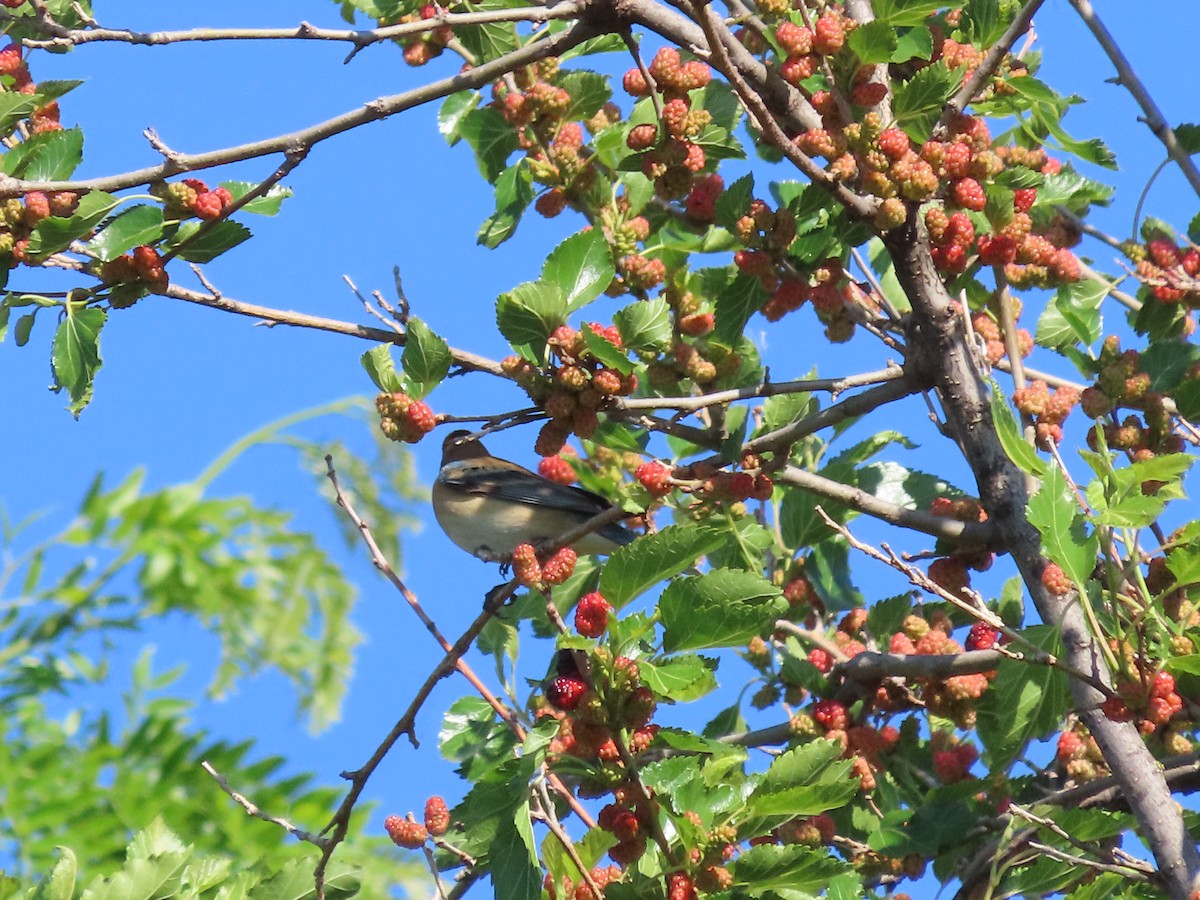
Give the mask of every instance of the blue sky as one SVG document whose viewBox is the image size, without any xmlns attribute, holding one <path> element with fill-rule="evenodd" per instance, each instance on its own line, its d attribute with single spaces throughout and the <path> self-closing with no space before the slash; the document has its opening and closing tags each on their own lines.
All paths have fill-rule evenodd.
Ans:
<svg viewBox="0 0 1200 900">
<path fill-rule="evenodd" d="M 112 316 L 103 336 L 104 365 L 92 405 L 74 422 L 60 397 L 46 392 L 50 323 L 40 324 L 28 346 L 0 345 L 0 377 L 7 395 L 5 439 L 0 446 L 0 501 L 13 519 L 44 510 L 46 531 L 64 525 L 95 471 L 103 469 L 114 483 L 137 465 L 147 466 L 151 487 L 191 479 L 238 437 L 279 416 L 350 395 L 373 393 L 357 358 L 369 345 L 348 337 L 253 325 L 251 321 L 153 297 Z M 363 289 L 390 292 L 392 265 L 399 265 L 413 310 L 454 345 L 499 358 L 507 351 L 492 322 L 496 294 L 536 275 L 547 251 L 582 223 L 567 216 L 548 222 L 531 213 L 514 239 L 493 253 L 474 245 L 475 229 L 491 210 L 492 195 L 463 145 L 449 150 L 437 132 L 433 105 L 325 142 L 286 182 L 296 193 L 276 219 L 246 217 L 256 238 L 206 268 L 208 277 L 231 298 L 347 320 L 368 321 L 341 279 L 348 274 Z M 346 46 L 323 42 L 237 43 L 152 48 L 94 44 L 63 56 L 36 55 L 30 64 L 35 78 L 83 78 L 87 83 L 61 101 L 64 124 L 82 124 L 87 139 L 81 176 L 108 174 L 157 162 L 141 131 L 151 125 L 170 146 L 185 151 L 207 150 L 293 130 L 457 69 L 449 55 L 423 70 L 408 69 L 395 46 L 371 47 L 343 66 Z M 243 684 L 237 695 L 222 703 L 200 702 L 195 719 L 223 737 L 255 737 L 262 754 L 282 754 L 326 784 L 367 757 L 438 658 L 429 639 L 363 557 L 342 555 L 362 592 L 357 625 L 367 634 L 341 724 L 313 739 L 294 715 L 281 678 L 268 674 Z M 1163 155 L 1126 91 L 1104 82 L 1113 70 L 1064 0 L 1051 0 L 1036 22 L 1046 56 L 1042 78 L 1062 93 L 1077 92 L 1091 101 L 1071 112 L 1065 124 L 1076 137 L 1102 136 L 1115 151 L 1123 171 L 1098 176 L 1119 186 L 1112 210 L 1099 212 L 1097 225 L 1127 236 L 1141 184 Z M 1189 1 L 1096 4 L 1172 124 L 1195 115 L 1193 10 Z M 204 25 L 338 25 L 337 5 L 319 0 L 96 2 L 102 24 L 146 30 Z M 405 544 L 407 580 L 448 635 L 456 635 L 476 613 L 485 590 L 498 580 L 495 568 L 465 557 L 443 537 L 423 507 L 425 528 Z M 333 520 L 291 452 L 281 448 L 256 449 L 214 484 L 217 494 L 249 494 L 261 503 L 295 509 L 298 527 L 314 530 L 337 552 Z M 434 749 L 438 711 L 468 688 L 453 681 L 438 690 L 419 722 L 420 752 L 398 746 L 366 793 L 387 812 L 417 809 L 432 789 L 457 798 L 460 787 Z M 852 355 L 822 348 L 807 311 L 771 333 L 767 350 L 775 378 L 793 377 L 818 364 L 823 375 L 844 374 L 848 358 L 876 368 L 886 357 L 862 339 Z M 466 415 L 520 405 L 518 392 L 483 376 L 451 381 L 432 396 L 434 410 Z M 196 652 L 198 625 L 176 618 L 151 632 L 162 668 L 190 658 L 189 684 L 203 685 L 209 663 Z M 1149 196 L 1148 211 L 1182 228 L 1196 211 L 1195 197 L 1171 168 Z M 360 423 L 339 417 L 305 426 L 303 434 L 369 445 Z M 270 158 L 199 176 L 211 181 L 264 178 L 279 161 Z M 531 464 L 534 430 L 498 437 L 495 449 Z M 437 437 L 416 449 L 417 471 L 426 484 L 437 474 Z M 46 284 L 26 269 L 9 279 L 14 290 Z M 887 596 L 895 585 L 873 589 L 871 568 L 858 565 L 868 596 Z M 1093 244 L 1080 250 L 1110 269 L 1112 253 Z M 946 454 L 920 459 L 913 463 L 935 471 Z M 922 420 L 923 406 L 908 405 L 905 422 Z M 187 270 L 173 268 L 173 279 L 195 287 Z M 619 73 L 629 64 L 614 57 L 602 65 Z M 938 472 L 962 485 L 962 471 Z M 730 700 L 740 685 L 735 677 L 725 689 Z M 936 454 L 936 436 L 920 436 Z"/>
</svg>

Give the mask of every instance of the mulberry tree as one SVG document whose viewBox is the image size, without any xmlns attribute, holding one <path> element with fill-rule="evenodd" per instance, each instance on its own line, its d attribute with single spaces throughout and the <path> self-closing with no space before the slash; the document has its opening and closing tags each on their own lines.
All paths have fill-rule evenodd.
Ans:
<svg viewBox="0 0 1200 900">
<path fill-rule="evenodd" d="M 391 809 L 383 829 L 397 846 L 423 850 L 440 897 L 494 891 L 498 898 L 878 897 L 951 885 L 957 896 L 1194 897 L 1200 889 L 1195 814 L 1179 804 L 1196 782 L 1200 676 L 1200 526 L 1181 501 L 1200 435 L 1200 351 L 1193 339 L 1200 289 L 1200 224 L 1153 218 L 1154 192 L 1129 205 L 1134 236 L 1112 236 L 1093 222 L 1114 192 L 1095 174 L 1116 164 L 1102 138 L 1072 133 L 1068 97 L 1039 76 L 1038 0 L 725 0 L 556 0 L 552 3 L 345 0 L 340 24 L 141 33 L 110 26 L 102 3 L 3 0 L 0 120 L 6 136 L 0 191 L 0 323 L 29 354 L 49 349 L 54 382 L 78 417 L 104 385 L 99 344 L 124 319 L 171 300 L 326 333 L 331 359 L 358 339 L 381 436 L 425 450 L 454 428 L 520 433 L 543 478 L 586 487 L 615 503 L 588 527 L 628 518 L 640 536 L 607 559 L 575 555 L 572 536 L 521 548 L 465 633 L 443 636 L 433 598 L 417 598 L 397 573 L 367 472 L 330 454 L 324 471 L 349 526 L 446 654 L 433 672 L 406 673 L 368 761 L 346 760 L 346 787 L 319 817 L 303 822 L 232 772 L 215 774 L 262 831 L 304 842 L 300 896 L 352 896 L 376 884 L 348 863 L 372 839 L 359 828 L 377 767 L 389 755 L 433 752 L 405 746 L 435 683 L 455 678 L 468 693 L 444 714 L 439 746 L 462 780 L 437 787 L 422 815 Z M 317 146 L 431 103 L 451 153 L 470 152 L 496 200 L 476 239 L 497 252 L 534 216 L 559 230 L 529 279 L 491 297 L 363 295 L 363 320 L 343 321 L 238 299 L 254 286 L 213 286 L 203 267 L 223 254 L 253 254 L 252 217 L 288 213 L 289 178 Z M 149 132 L 160 161 L 149 167 L 78 179 L 84 132 L 70 124 L 73 81 L 37 79 L 52 52 L 57 72 L 101 44 L 154 45 L 243 40 L 341 42 L 351 55 L 392 52 L 409 86 L 298 130 L 191 154 Z M 211 843 L 174 821 L 174 837 L 146 821 L 126 860 L 92 859 L 88 876 L 175 878 L 178 896 L 233 896 L 232 875 L 199 880 L 175 844 L 253 856 L 253 846 Z M 1147 139 L 1200 198 L 1200 125 L 1170 125 L 1088 0 L 1068 0 L 1140 109 Z M 446 302 L 494 321 L 509 355 L 492 359 L 425 321 Z M 441 386 L 450 375 L 502 397 L 488 410 L 461 408 Z M 259 160 L 274 171 L 256 182 L 224 179 L 225 167 Z M 283 880 L 246 868 L 241 885 L 284 893 Z M 210 613 L 183 578 L 169 603 Z M 76 863 L 60 857 L 51 875 L 69 897 Z"/>
</svg>

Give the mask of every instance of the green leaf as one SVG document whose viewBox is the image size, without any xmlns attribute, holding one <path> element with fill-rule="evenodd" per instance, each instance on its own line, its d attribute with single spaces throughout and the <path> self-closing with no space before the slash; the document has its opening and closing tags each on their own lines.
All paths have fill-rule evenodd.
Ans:
<svg viewBox="0 0 1200 900">
<path fill-rule="evenodd" d="M 762 307 L 768 298 L 759 279 L 739 273 L 728 286 L 716 296 L 714 337 L 718 340 L 727 343 L 732 343 L 742 336 L 743 331 L 751 316 Z"/>
<path fill-rule="evenodd" d="M 885 22 L 876 20 L 860 26 L 850 33 L 847 43 L 851 50 L 856 54 L 863 65 L 874 65 L 892 60 L 898 46 L 898 38 L 894 27 Z"/>
<path fill-rule="evenodd" d="M 107 224 L 87 245 L 89 250 L 96 254 L 99 259 L 106 262 L 118 257 L 136 246 L 151 244 L 160 239 L 163 233 L 163 213 L 161 207 L 154 205 L 138 205 L 124 211 Z"/>
<path fill-rule="evenodd" d="M 837 612 L 867 606 L 863 594 L 852 581 L 848 546 L 841 540 L 830 539 L 816 544 L 806 559 L 806 574 L 828 611 Z"/>
<path fill-rule="evenodd" d="M 562 242 L 551 252 L 543 267 L 541 281 L 560 287 L 567 304 L 567 313 L 572 313 L 596 299 L 610 284 L 615 274 L 611 251 L 598 228 L 574 234 Z"/>
<path fill-rule="evenodd" d="M 481 226 L 477 235 L 477 243 L 492 250 L 511 237 L 535 195 L 528 159 L 523 157 L 516 163 L 506 168 L 496 180 L 494 188 L 495 211 Z"/>
<path fill-rule="evenodd" d="M 1043 475 L 1041 488 L 1030 498 L 1027 509 L 1029 521 L 1042 535 L 1042 549 L 1048 557 L 1060 566 L 1076 585 L 1081 586 L 1087 582 L 1095 566 L 1099 545 L 1096 533 L 1087 534 L 1084 529 L 1084 518 L 1061 471 L 1054 466 Z"/>
<path fill-rule="evenodd" d="M 933 38 L 930 29 L 922 24 L 910 28 L 899 36 L 896 48 L 891 57 L 890 62 L 897 63 L 902 63 L 914 58 L 928 60 L 933 56 Z"/>
<path fill-rule="evenodd" d="M 450 347 L 419 318 L 411 317 L 407 323 L 406 338 L 401 359 L 403 369 L 412 383 L 419 387 L 418 398 L 425 396 L 447 376 L 452 362 Z"/>
<path fill-rule="evenodd" d="M 210 262 L 217 257 L 247 240 L 252 236 L 250 230 L 240 223 L 227 219 L 212 223 L 208 229 L 195 240 L 190 242 L 178 252 L 178 257 L 187 261 L 201 264 Z M 182 224 L 168 244 L 168 249 L 179 247 L 202 227 L 201 223 L 188 221 Z"/>
<path fill-rule="evenodd" d="M 14 339 L 16 346 L 20 347 L 25 346 L 29 339 L 31 331 L 36 319 L 36 311 L 24 315 L 19 318 L 14 328 Z"/>
<path fill-rule="evenodd" d="M 28 900 L 73 900 L 75 893 L 75 885 L 77 873 L 77 861 L 75 855 L 68 847 L 58 846 L 57 851 L 59 855 L 49 875 L 41 880 L 27 896 Z"/>
<path fill-rule="evenodd" d="M 99 346 L 100 332 L 107 318 L 107 314 L 103 309 L 82 307 L 78 304 L 68 303 L 66 308 L 67 314 L 57 328 L 52 345 L 52 364 L 57 387 L 67 389 L 71 402 L 68 408 L 77 418 L 84 407 L 91 401 L 94 377 L 102 365 Z"/>
<path fill-rule="evenodd" d="M 893 92 L 893 113 L 897 125 L 919 144 L 929 139 L 933 127 L 946 103 L 953 94 L 960 81 L 959 74 L 950 70 L 944 62 L 940 60 L 934 64 L 924 67 L 906 82 L 895 84 Z"/>
<path fill-rule="evenodd" d="M 741 646 L 768 627 L 787 607 L 779 587 L 756 573 L 732 569 L 717 569 L 702 575 L 674 580 L 664 590 L 658 602 L 658 612 L 664 627 L 663 646 L 665 651 Z"/>
<path fill-rule="evenodd" d="M 407 386 L 396 372 L 393 359 L 391 355 L 392 343 L 381 344 L 363 353 L 360 358 L 361 363 L 371 380 L 380 391 L 387 393 L 402 392 L 407 390 Z"/>
<path fill-rule="evenodd" d="M 69 179 L 82 159 L 83 131 L 77 127 L 71 129 L 35 134 L 3 154 L 3 170 L 7 175 L 32 181 L 57 181 Z"/>
<path fill-rule="evenodd" d="M 488 183 L 494 183 L 506 166 L 508 158 L 519 147 L 515 131 L 508 125 L 500 111 L 489 105 L 471 110 L 463 115 L 458 125 L 458 133 L 474 151 L 476 162 L 480 172 Z"/>
<path fill-rule="evenodd" d="M 808 896 L 802 892 L 817 892 L 826 887 L 833 878 L 849 871 L 848 865 L 833 857 L 828 852 L 799 845 L 780 846 L 776 845 L 758 845 L 742 853 L 730 867 L 740 896 L 759 897 L 780 895 L 798 898 Z"/>
<path fill-rule="evenodd" d="M 66 248 L 73 241 L 89 232 L 120 203 L 119 199 L 110 194 L 99 191 L 94 191 L 81 196 L 76 213 L 69 217 L 49 217 L 40 221 L 31 234 L 27 252 L 32 256 L 44 256 Z"/>
<path fill-rule="evenodd" d="M 636 351 L 646 350 L 651 351 L 660 350 L 669 346 L 672 338 L 672 331 L 668 303 L 661 297 L 650 300 L 639 300 L 616 312 L 612 318 L 621 335 L 623 344 L 627 350 Z"/>
<path fill-rule="evenodd" d="M 7 91 L 0 94 L 0 131 L 6 134 L 12 130 L 20 121 L 28 117 L 40 104 L 39 97 L 18 93 L 14 91 Z"/>
<path fill-rule="evenodd" d="M 1116 157 L 1099 137 L 1081 141 L 1070 136 L 1060 124 L 1060 116 L 1054 111 L 1043 106 L 1032 109 L 1032 116 L 1036 123 L 1042 127 L 1057 140 L 1064 150 L 1087 162 L 1114 170 L 1118 168 Z"/>
<path fill-rule="evenodd" d="M 911 310 L 911 304 L 901 285 L 895 273 L 894 263 L 882 241 L 878 238 L 872 238 L 868 245 L 868 254 L 870 265 L 877 275 L 885 296 L 898 311 L 907 312 Z"/>
<path fill-rule="evenodd" d="M 1062 719 L 1071 704 L 1066 675 L 1055 667 L 1006 658 L 1000 661 L 995 679 L 979 703 L 977 729 L 986 751 L 987 764 L 992 771 L 1002 771 L 1021 754 L 1029 740 L 1044 737 L 1061 727 Z M 1061 657 L 1062 651 L 1057 628 L 1036 624 L 1023 630 L 1024 636 L 1050 654 Z"/>
<path fill-rule="evenodd" d="M 293 192 L 290 188 L 275 184 L 263 195 L 247 202 L 239 210 L 249 213 L 267 216 L 275 216 L 280 210 L 284 200 L 293 196 Z M 259 186 L 255 183 L 240 181 L 225 181 L 220 185 L 230 192 L 234 203 Z"/>
<path fill-rule="evenodd" d="M 924 24 L 928 17 L 946 6 L 945 0 L 874 0 L 873 6 L 877 19 L 893 26 L 916 26 Z"/>
<path fill-rule="evenodd" d="M 540 281 L 523 283 L 497 299 L 497 325 L 500 331 L 522 357 L 540 365 L 545 360 L 546 342 L 555 329 L 566 322 L 567 306 L 562 290 L 556 285 Z"/>
<path fill-rule="evenodd" d="M 1200 125 L 1189 123 L 1183 123 L 1173 129 L 1177 143 L 1187 154 L 1192 155 L 1200 152 Z"/>
<path fill-rule="evenodd" d="M 721 545 L 725 538 L 723 530 L 690 524 L 676 524 L 640 538 L 633 543 L 621 548 L 611 555 L 601 574 L 599 590 L 616 608 L 620 608 L 656 584 L 695 565 L 700 558 Z"/>
<path fill-rule="evenodd" d="M 716 662 L 694 654 L 682 654 L 654 661 L 639 660 L 639 670 L 642 682 L 657 695 L 673 702 L 688 702 L 698 699 L 716 689 L 717 683 L 714 672 Z"/>
<path fill-rule="evenodd" d="M 474 91 L 460 91 L 447 97 L 440 108 L 438 114 L 438 130 L 445 138 L 450 146 L 457 144 L 461 138 L 459 131 L 463 118 L 477 106 L 480 98 L 479 92 Z"/>
<path fill-rule="evenodd" d="M 628 358 L 626 351 L 620 349 L 606 338 L 598 334 L 589 327 L 585 326 L 581 331 L 585 345 L 590 353 L 601 363 L 606 366 L 627 375 L 634 371 L 635 366 Z"/>
<path fill-rule="evenodd" d="M 1100 279 L 1085 279 L 1059 288 L 1039 318 L 1037 327 L 1036 340 L 1039 345 L 1060 350 L 1081 344 L 1092 345 L 1100 338 L 1102 331 L 1101 305 L 1109 290 L 1117 281 L 1102 275 Z"/>
<path fill-rule="evenodd" d="M 486 22 L 465 26 L 458 26 L 454 33 L 456 38 L 461 40 L 474 59 L 480 62 L 491 60 L 517 49 L 520 45 L 514 24 L 509 22 Z M 472 11 L 490 8 L 489 6 L 465 3 L 463 11 Z M 412 6 L 405 6 L 407 11 Z"/>
<path fill-rule="evenodd" d="M 557 85 L 567 91 L 571 98 L 570 106 L 564 116 L 564 121 L 579 121 L 591 119 L 611 97 L 612 93 L 608 83 L 608 77 L 591 71 L 581 70 L 574 70 L 558 76 Z"/>
<path fill-rule="evenodd" d="M 746 174 L 733 182 L 718 196 L 716 204 L 716 221 L 727 229 L 733 230 L 738 219 L 746 214 L 754 197 L 754 181 L 753 174 Z"/>
<path fill-rule="evenodd" d="M 1007 22 L 1001 12 L 999 0 L 969 0 L 966 9 L 973 26 L 972 33 L 974 38 L 984 47 L 989 47 L 1001 37 L 1007 26 Z M 1006 18 L 1011 19 L 1011 15 Z"/>
<path fill-rule="evenodd" d="M 1010 460 L 1026 473 L 1039 476 L 1045 473 L 1048 468 L 1046 464 L 1037 454 L 1036 450 L 1024 440 L 1019 426 L 1006 400 L 1000 392 L 997 385 L 992 383 L 991 411 L 999 440 Z"/>
<path fill-rule="evenodd" d="M 515 821 L 505 820 L 501 822 L 491 846 L 489 854 L 491 877 L 495 890 L 495 896 L 513 900 L 540 900 L 542 893 L 542 873 L 537 857 L 530 824 L 528 802 L 520 805 L 515 814 Z"/>
</svg>

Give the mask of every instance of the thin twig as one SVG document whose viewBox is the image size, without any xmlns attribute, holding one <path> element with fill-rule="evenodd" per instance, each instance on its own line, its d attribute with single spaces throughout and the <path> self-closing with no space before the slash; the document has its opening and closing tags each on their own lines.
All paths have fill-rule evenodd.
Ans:
<svg viewBox="0 0 1200 900">
<path fill-rule="evenodd" d="M 1176 163 L 1195 192 L 1200 197 L 1200 172 L 1186 150 L 1180 146 L 1174 131 L 1167 123 L 1158 107 L 1111 34 L 1099 18 L 1088 0 L 1069 0 L 1116 68 L 1119 81 L 1132 95 L 1143 111 L 1142 119 L 1166 148 L 1167 152 Z"/>
</svg>

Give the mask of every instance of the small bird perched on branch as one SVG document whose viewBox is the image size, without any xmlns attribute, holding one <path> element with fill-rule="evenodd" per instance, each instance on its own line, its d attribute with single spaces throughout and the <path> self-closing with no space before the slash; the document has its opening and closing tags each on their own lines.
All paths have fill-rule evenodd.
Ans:
<svg viewBox="0 0 1200 900">
<path fill-rule="evenodd" d="M 553 541 L 588 520 L 614 507 L 607 499 L 584 489 L 551 481 L 515 463 L 492 456 L 469 431 L 461 430 L 449 434 L 444 441 L 441 469 L 432 490 L 433 510 L 441 528 L 456 545 L 484 561 L 508 563 L 517 545 Z M 635 539 L 635 534 L 614 521 L 576 540 L 571 546 L 582 554 L 607 554 Z"/>
</svg>

